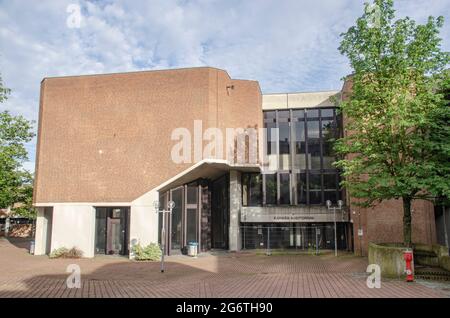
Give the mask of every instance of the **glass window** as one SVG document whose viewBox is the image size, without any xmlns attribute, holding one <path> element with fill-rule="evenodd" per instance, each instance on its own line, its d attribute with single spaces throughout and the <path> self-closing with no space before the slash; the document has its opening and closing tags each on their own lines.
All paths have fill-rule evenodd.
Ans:
<svg viewBox="0 0 450 318">
<path fill-rule="evenodd" d="M 333 144 L 335 139 L 336 133 L 336 129 L 334 120 L 322 120 L 322 136 L 323 140 L 322 144 L 323 150 L 323 169 L 333 169 L 333 163 L 335 159 L 333 148 Z"/>
<path fill-rule="evenodd" d="M 112 209 L 112 218 L 120 218 L 121 216 L 121 209 L 119 208 L 115 209 Z"/>
<path fill-rule="evenodd" d="M 280 204 L 291 204 L 290 195 L 290 177 L 289 173 L 280 173 L 279 178 L 280 176 Z"/>
<path fill-rule="evenodd" d="M 305 124 L 304 120 L 300 119 L 299 120 L 294 122 L 295 140 L 295 147 L 294 168 L 297 169 L 306 169 L 306 153 L 305 130 Z"/>
<path fill-rule="evenodd" d="M 180 188 L 172 191 L 172 199 L 175 203 L 175 206 L 171 214 L 171 239 L 172 249 L 181 249 L 181 227 L 183 203 L 182 198 L 183 190 L 184 189 Z"/>
<path fill-rule="evenodd" d="M 308 157 L 310 161 L 309 166 L 310 169 L 321 169 L 320 160 L 320 138 L 319 121 L 315 120 L 313 121 L 307 121 L 308 147 Z"/>
<path fill-rule="evenodd" d="M 197 242 L 197 209 L 187 209 L 186 213 L 186 229 L 187 231 L 186 235 L 187 243 L 192 242 Z"/>
<path fill-rule="evenodd" d="M 265 203 L 268 204 L 276 204 L 277 202 L 277 178 L 276 174 L 266 174 L 264 175 L 265 179 Z"/>
<path fill-rule="evenodd" d="M 280 122 L 279 125 L 279 144 L 280 154 L 289 154 L 290 152 L 290 127 L 288 122 Z"/>
<path fill-rule="evenodd" d="M 309 174 L 309 204 L 319 204 L 322 202 L 321 193 L 322 186 L 321 181 L 321 174 L 317 173 L 313 173 Z"/>
<path fill-rule="evenodd" d="M 338 188 L 337 183 L 337 178 L 336 174 L 325 174 L 323 175 L 324 181 L 324 189 L 327 190 L 335 190 Z"/>
<path fill-rule="evenodd" d="M 309 194 L 309 204 L 320 204 L 322 203 L 321 198 L 321 191 L 310 191 Z"/>
<path fill-rule="evenodd" d="M 312 172 L 309 176 L 309 189 L 312 190 L 319 190 L 322 188 L 321 183 L 321 175 L 317 173 L 318 174 L 314 174 Z"/>
<path fill-rule="evenodd" d="M 274 111 L 266 111 L 268 112 L 264 112 L 264 126 L 266 129 L 267 134 L 266 147 L 267 154 L 276 154 L 276 129 L 275 131 L 276 125 L 276 112 Z"/>
<path fill-rule="evenodd" d="M 333 118 L 334 116 L 334 109 L 321 109 L 321 117 L 324 118 L 328 117 L 329 118 Z"/>
<path fill-rule="evenodd" d="M 317 109 L 307 109 L 306 111 L 308 119 L 309 118 L 318 118 L 319 116 L 319 110 Z"/>
<path fill-rule="evenodd" d="M 298 173 L 297 176 L 297 203 L 300 204 L 305 204 L 307 203 L 306 196 L 307 191 L 306 182 L 306 173 Z"/>
<path fill-rule="evenodd" d="M 278 128 L 278 131 L 268 131 L 268 139 L 265 144 L 269 155 L 269 168 L 272 173 L 264 176 L 264 190 L 265 204 L 324 204 L 324 199 L 328 198 L 335 201 L 343 196 L 338 184 L 339 172 L 333 165 L 336 159 L 335 153 L 333 148 L 334 142 L 339 136 L 340 116 L 335 108 L 328 108 L 312 108 L 270 111 L 264 112 L 264 124 L 266 128 Z M 243 184 L 243 203 L 249 205 L 257 205 L 256 201 L 260 202 L 261 192 L 254 192 L 252 186 L 254 182 L 253 179 L 246 179 L 247 184 Z M 291 201 L 296 197 L 296 202 Z"/>
<path fill-rule="evenodd" d="M 253 174 L 247 173 L 242 175 L 242 186 L 243 202 L 243 206 L 257 206 L 261 205 L 262 201 L 262 178 L 260 174 Z"/>
<path fill-rule="evenodd" d="M 197 204 L 198 198 L 198 187 L 195 185 L 190 185 L 188 186 L 187 187 L 187 204 Z"/>
<path fill-rule="evenodd" d="M 328 199 L 329 200 L 333 203 L 331 204 L 336 204 L 338 200 L 337 197 L 337 192 L 335 191 L 324 191 L 324 197 L 325 203 Z"/>
<path fill-rule="evenodd" d="M 105 254 L 106 252 L 106 231 L 107 227 L 106 223 L 107 215 L 107 209 L 105 208 L 96 208 L 96 230 L 95 241 L 96 251 L 94 252 L 101 254 Z"/>
<path fill-rule="evenodd" d="M 167 200 L 168 192 L 165 192 L 159 196 L 159 208 L 162 209 L 166 209 L 167 205 Z M 161 234 L 163 217 L 164 213 L 158 213 L 158 243 L 161 244 Z M 166 219 L 167 221 L 167 218 Z"/>
<path fill-rule="evenodd" d="M 290 122 L 290 111 L 278 111 L 278 118 L 279 140 L 278 138 L 279 144 L 279 167 L 278 165 L 279 170 L 287 170 L 291 169 L 291 157 L 289 154 L 291 153 Z"/>
</svg>

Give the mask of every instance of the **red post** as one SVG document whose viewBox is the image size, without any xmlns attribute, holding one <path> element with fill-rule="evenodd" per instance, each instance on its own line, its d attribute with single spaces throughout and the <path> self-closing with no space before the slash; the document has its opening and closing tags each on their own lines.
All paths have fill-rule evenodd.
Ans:
<svg viewBox="0 0 450 318">
<path fill-rule="evenodd" d="M 406 281 L 409 282 L 413 282 L 414 280 L 413 272 L 412 268 L 413 254 L 414 253 L 410 250 L 404 252 L 404 259 L 406 263 Z"/>
</svg>

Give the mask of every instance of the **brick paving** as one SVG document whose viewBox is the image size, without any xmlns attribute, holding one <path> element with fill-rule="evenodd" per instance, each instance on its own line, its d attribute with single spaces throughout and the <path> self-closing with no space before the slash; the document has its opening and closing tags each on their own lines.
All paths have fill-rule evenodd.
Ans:
<svg viewBox="0 0 450 318">
<path fill-rule="evenodd" d="M 102 256 L 91 259 L 60 259 L 52 260 L 45 256 L 33 256 L 27 253 L 28 242 L 21 240 L 9 241 L 0 237 L 0 297 L 88 297 L 92 298 L 105 297 L 221 297 L 225 298 L 234 297 L 262 298 L 273 297 L 323 297 L 330 298 L 349 297 L 450 297 L 450 285 L 434 289 L 433 284 L 409 283 L 398 280 L 382 280 L 381 289 L 369 289 L 366 285 L 366 275 L 367 259 L 348 255 L 341 255 L 336 259 L 331 253 L 319 256 L 303 255 L 278 255 L 268 256 L 251 253 L 222 253 L 202 255 L 195 259 L 184 256 L 172 256 L 166 258 L 166 272 L 161 275 L 159 262 L 134 262 L 122 257 Z M 81 269 L 81 288 L 66 288 L 66 269 L 68 264 L 78 264 Z"/>
</svg>

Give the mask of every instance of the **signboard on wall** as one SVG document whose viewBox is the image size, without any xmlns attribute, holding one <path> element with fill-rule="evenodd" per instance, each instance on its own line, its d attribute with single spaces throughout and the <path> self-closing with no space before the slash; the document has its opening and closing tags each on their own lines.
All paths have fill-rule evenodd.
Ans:
<svg viewBox="0 0 450 318">
<path fill-rule="evenodd" d="M 248 223 L 287 223 L 294 222 L 298 223 L 307 222 L 334 222 L 334 214 L 325 209 L 315 208 L 317 209 L 297 208 L 264 207 L 241 207 L 241 222 Z M 347 222 L 346 214 L 345 212 L 336 213 L 336 222 Z"/>
</svg>

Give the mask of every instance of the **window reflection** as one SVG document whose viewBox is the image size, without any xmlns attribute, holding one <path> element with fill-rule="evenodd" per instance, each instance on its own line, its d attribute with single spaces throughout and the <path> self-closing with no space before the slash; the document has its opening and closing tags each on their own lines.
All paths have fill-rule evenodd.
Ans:
<svg viewBox="0 0 450 318">
<path fill-rule="evenodd" d="M 243 206 L 258 206 L 262 204 L 262 176 L 259 174 L 251 173 L 243 174 L 242 179 L 243 204 Z"/>
<path fill-rule="evenodd" d="M 339 172 L 333 165 L 336 158 L 333 148 L 334 141 L 339 137 L 339 131 L 340 115 L 336 114 L 335 108 L 309 108 L 300 109 L 269 111 L 264 112 L 264 124 L 266 128 L 278 128 L 278 134 L 273 136 L 272 132 L 268 132 L 268 139 L 265 144 L 269 155 L 269 172 L 265 174 L 262 190 L 265 196 L 265 204 L 324 204 L 325 200 L 329 199 L 334 202 L 342 198 L 342 191 L 339 187 Z M 248 181 L 246 197 L 246 204 L 254 204 L 248 194 L 251 190 L 252 182 Z M 270 141 L 270 137 L 274 137 L 275 141 Z M 259 198 L 256 193 L 253 198 Z"/>
<path fill-rule="evenodd" d="M 290 196 L 290 175 L 287 173 L 281 173 L 280 176 L 280 204 L 289 204 L 291 203 Z"/>
<path fill-rule="evenodd" d="M 265 192 L 266 204 L 276 204 L 277 202 L 277 179 L 276 174 L 266 174 L 264 175 L 265 179 Z"/>
</svg>

